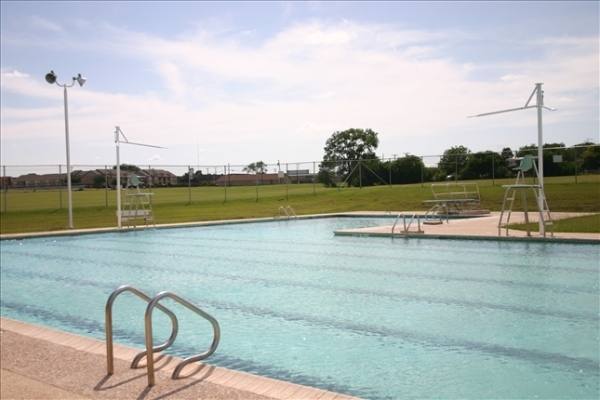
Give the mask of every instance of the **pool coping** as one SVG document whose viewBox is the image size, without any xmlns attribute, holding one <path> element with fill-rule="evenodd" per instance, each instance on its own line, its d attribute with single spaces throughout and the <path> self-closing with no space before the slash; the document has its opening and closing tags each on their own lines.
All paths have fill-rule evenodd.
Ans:
<svg viewBox="0 0 600 400">
<path fill-rule="evenodd" d="M 359 398 L 344 394 L 262 376 L 202 363 L 197 364 L 210 366 L 212 371 L 204 380 L 211 383 L 233 389 L 247 392 L 280 400 L 287 400 L 297 398 L 327 400 L 351 400 Z M 59 330 L 4 317 L 0 317 L 0 328 L 24 336 L 45 341 L 55 345 L 68 347 L 83 353 L 106 356 L 106 345 L 104 341 Z M 114 358 L 129 363 L 140 350 L 114 343 Z M 174 360 L 160 370 L 171 373 L 183 359 L 178 357 L 170 356 Z M 185 378 L 181 380 L 181 387 L 188 383 Z"/>
<path fill-rule="evenodd" d="M 596 245 L 600 244 L 600 239 L 551 237 L 532 237 L 500 236 L 476 235 L 456 235 L 440 234 L 396 233 L 392 234 L 383 232 L 361 232 L 357 230 L 339 230 L 334 232 L 334 236 L 357 237 L 373 237 L 397 239 L 403 239 L 416 238 L 421 239 L 454 240 L 487 241 L 512 242 L 528 242 L 551 243 L 578 244 L 591 244 Z"/>
<path fill-rule="evenodd" d="M 91 228 L 68 230 L 47 231 L 5 234 L 0 234 L 0 241 L 6 240 L 51 237 L 74 236 L 103 233 L 142 231 L 148 229 L 167 229 L 225 225 L 270 222 L 284 222 L 296 220 L 301 220 L 342 217 L 349 218 L 389 218 L 399 215 L 411 215 L 421 216 L 425 215 L 425 211 L 353 211 L 347 212 L 300 215 L 292 218 L 272 217 L 249 218 L 207 221 L 197 221 L 178 223 L 157 224 L 148 227 L 142 226 L 123 228 L 113 227 Z M 439 234 L 431 233 L 423 234 L 376 232 L 362 232 L 354 230 L 340 230 L 333 232 L 337 236 L 370 237 L 405 238 L 420 238 L 444 240 L 475 240 L 513 242 L 530 242 L 553 243 L 582 244 L 600 244 L 600 239 L 590 238 L 558 237 L 513 236 L 485 235 L 469 235 Z M 449 215 L 448 219 L 476 219 L 487 215 Z M 581 213 L 591 215 L 596 213 Z"/>
</svg>

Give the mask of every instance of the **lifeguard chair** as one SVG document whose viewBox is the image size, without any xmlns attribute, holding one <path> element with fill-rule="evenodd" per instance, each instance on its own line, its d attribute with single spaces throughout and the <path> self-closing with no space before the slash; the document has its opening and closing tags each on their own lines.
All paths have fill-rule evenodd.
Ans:
<svg viewBox="0 0 600 400">
<path fill-rule="evenodd" d="M 130 174 L 127 179 L 124 208 L 121 212 L 121 220 L 127 223 L 128 228 L 132 223 L 135 228 L 138 220 L 143 220 L 147 227 L 149 222 L 153 222 L 152 199 L 153 193 L 141 190 L 141 181 L 138 176 L 134 174 Z"/>
<path fill-rule="evenodd" d="M 551 236 L 553 236 L 551 229 L 553 223 L 543 188 L 539 183 L 539 174 L 534 156 L 526 155 L 521 158 L 518 166 L 514 168 L 517 172 L 515 184 L 502 186 L 505 190 L 500 217 L 498 225 L 498 235 L 501 235 L 502 228 L 505 228 L 505 233 L 508 237 L 509 224 L 516 197 L 520 194 L 520 200 L 523 210 L 525 223 L 529 224 L 527 193 L 533 192 L 539 214 L 540 220 L 545 228 L 543 237 L 545 237 L 549 227 Z M 527 184 L 525 180 L 525 174 L 531 171 L 535 172 L 536 184 Z M 531 232 L 527 224 L 527 235 L 531 237 Z"/>
</svg>

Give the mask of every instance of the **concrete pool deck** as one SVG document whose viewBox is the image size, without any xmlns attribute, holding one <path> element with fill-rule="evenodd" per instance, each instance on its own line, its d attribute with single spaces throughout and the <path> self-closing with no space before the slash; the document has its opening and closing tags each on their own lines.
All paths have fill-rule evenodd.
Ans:
<svg viewBox="0 0 600 400">
<path fill-rule="evenodd" d="M 579 243 L 600 243 L 600 233 L 572 233 L 556 232 L 553 237 L 548 233 L 546 238 L 540 237 L 537 230 L 531 232 L 531 236 L 527 236 L 527 232 L 509 229 L 508 234 L 502 228 L 502 235 L 498 237 L 498 222 L 500 213 L 492 211 L 489 215 L 465 218 L 452 218 L 440 225 L 432 225 L 420 224 L 424 233 L 410 233 L 406 235 L 402 233 L 402 222 L 399 222 L 392 236 L 392 224 L 386 224 L 381 226 L 338 230 L 334 233 L 339 236 L 407 237 L 435 238 L 444 239 L 471 239 L 478 240 L 555 241 Z M 594 213 L 554 212 L 552 216 L 554 221 L 562 219 L 590 215 Z M 513 213 L 510 223 L 524 223 L 523 213 Z M 538 222 L 538 214 L 530 213 L 529 218 L 530 222 Z M 425 213 L 414 213 L 419 216 Z M 414 222 L 412 228 L 414 229 L 416 224 Z M 412 215 L 410 212 L 405 214 Z"/>
<path fill-rule="evenodd" d="M 229 399 L 252 400 L 283 399 L 348 400 L 356 398 L 350 396 L 200 363 L 194 364 L 182 372 L 185 378 L 174 380 L 169 375 L 181 359 L 169 356 L 157 356 L 156 385 L 151 388 L 147 386 L 146 369 L 130 369 L 129 365 L 133 357 L 140 350 L 118 345 L 114 346 L 115 364 L 115 374 L 108 376 L 106 372 L 106 342 L 0 317 L 1 399 L 204 399 Z"/>
<path fill-rule="evenodd" d="M 445 223 L 441 225 L 421 225 L 426 237 L 433 238 L 462 239 L 499 240 L 557 240 L 584 243 L 600 243 L 600 233 L 554 233 L 554 237 L 540 238 L 535 230 L 529 238 L 525 231 L 509 230 L 509 237 L 502 229 L 502 236 L 498 236 L 497 224 L 499 219 L 500 212 L 492 212 L 486 215 L 450 218 L 450 223 Z M 99 233 L 122 232 L 155 228 L 159 229 L 196 227 L 261 222 L 286 221 L 286 218 L 271 217 L 258 218 L 187 222 L 179 223 L 157 224 L 149 227 L 139 226 L 135 228 L 125 228 L 121 229 L 114 227 L 93 228 L 35 232 L 0 234 L 0 240 L 9 240 L 42 237 L 67 236 Z M 425 211 L 354 211 L 337 213 L 300 215 L 290 220 L 344 217 L 394 217 L 399 214 L 425 216 Z M 338 230 L 334 233 L 339 236 L 374 236 L 391 237 L 392 223 L 375 227 Z M 554 221 L 561 219 L 582 216 L 593 215 L 597 213 L 561 212 L 553 212 L 552 217 Z M 514 212 L 511 219 L 511 223 L 524 223 L 524 216 L 522 212 Z M 422 233 L 406 235 L 397 233 L 401 227 L 397 227 L 393 237 L 423 237 Z M 537 222 L 538 213 L 529 212 L 529 222 Z"/>
</svg>

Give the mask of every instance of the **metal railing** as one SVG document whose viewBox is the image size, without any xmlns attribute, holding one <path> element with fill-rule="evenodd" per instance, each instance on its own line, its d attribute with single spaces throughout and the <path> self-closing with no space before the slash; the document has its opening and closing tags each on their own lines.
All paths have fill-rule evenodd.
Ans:
<svg viewBox="0 0 600 400">
<path fill-rule="evenodd" d="M 412 224 L 416 219 L 417 223 L 417 230 L 413 233 L 422 233 L 421 224 L 421 219 L 417 214 L 413 213 L 410 218 L 407 225 L 406 219 L 408 215 L 404 214 L 398 214 L 396 218 L 392 227 L 391 233 L 393 238 L 395 229 L 401 217 L 402 218 L 403 224 L 403 234 L 409 233 Z"/>
<path fill-rule="evenodd" d="M 113 305 L 117 297 L 124 292 L 130 292 L 149 303 L 153 300 L 141 290 L 129 285 L 123 285 L 113 291 L 106 302 L 105 311 L 105 326 L 107 357 L 107 373 L 110 375 L 114 373 L 113 331 L 113 324 L 112 311 Z M 156 306 L 171 318 L 172 326 L 172 331 L 170 337 L 164 343 L 153 348 L 151 353 L 159 352 L 164 350 L 171 346 L 174 342 L 178 333 L 178 321 L 174 313 L 162 305 Z M 137 368 L 140 361 L 147 355 L 148 351 L 143 351 L 135 356 L 131 364 L 131 368 Z"/>
<path fill-rule="evenodd" d="M 293 218 L 297 218 L 297 215 L 294 209 L 289 205 L 285 206 L 280 206 L 279 209 L 279 217 L 284 216 L 288 219 Z"/>
<path fill-rule="evenodd" d="M 145 338 L 147 358 L 147 364 L 148 386 L 152 386 L 155 384 L 154 363 L 153 355 L 154 349 L 152 345 L 153 341 L 152 313 L 155 307 L 159 308 L 163 307 L 158 303 L 165 298 L 169 298 L 181 304 L 210 322 L 213 329 L 213 340 L 209 348 L 206 352 L 193 356 L 187 358 L 177 365 L 172 374 L 172 379 L 179 378 L 180 373 L 185 366 L 193 362 L 205 359 L 214 353 L 218 346 L 220 339 L 220 327 L 216 319 L 193 304 L 177 295 L 171 292 L 164 291 L 157 294 L 149 303 L 146 309 L 145 316 Z"/>
</svg>

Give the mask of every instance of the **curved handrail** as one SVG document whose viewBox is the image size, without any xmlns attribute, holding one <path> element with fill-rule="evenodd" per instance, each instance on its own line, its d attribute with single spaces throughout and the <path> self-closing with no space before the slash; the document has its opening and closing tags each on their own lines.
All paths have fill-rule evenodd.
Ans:
<svg viewBox="0 0 600 400">
<path fill-rule="evenodd" d="M 147 302 L 151 302 L 151 298 L 143 292 L 133 286 L 127 285 L 122 285 L 112 292 L 106 303 L 105 310 L 105 328 L 107 352 L 107 373 L 110 375 L 114 373 L 113 333 L 112 314 L 112 306 L 118 296 L 122 293 L 127 291 L 134 294 Z M 162 305 L 158 305 L 159 309 L 170 317 L 172 324 L 172 331 L 170 336 L 166 342 L 153 348 L 153 352 L 160 352 L 172 345 L 176 338 L 178 331 L 178 321 L 174 313 Z M 137 368 L 139 363 L 148 352 L 144 351 L 135 356 L 131 364 L 131 368 Z"/>
<path fill-rule="evenodd" d="M 393 237 L 394 231 L 397 224 L 399 220 L 402 215 L 403 214 L 398 214 L 396 218 L 392 227 L 391 234 L 393 239 Z"/>
<path fill-rule="evenodd" d="M 146 352 L 148 353 L 147 362 L 148 386 L 153 386 L 155 383 L 154 368 L 153 349 L 152 344 L 153 340 L 152 327 L 152 313 L 155 307 L 162 307 L 159 303 L 162 299 L 167 297 L 181 304 L 210 322 L 213 328 L 213 340 L 209 349 L 205 352 L 185 359 L 173 370 L 172 378 L 177 379 L 181 371 L 187 364 L 207 358 L 215 352 L 218 346 L 220 339 L 220 327 L 216 319 L 207 313 L 188 301 L 171 292 L 164 291 L 157 294 L 149 303 L 146 309 L 145 316 L 145 332 Z"/>
</svg>

